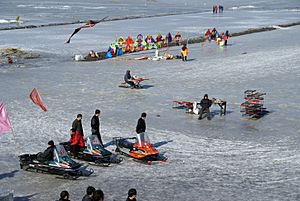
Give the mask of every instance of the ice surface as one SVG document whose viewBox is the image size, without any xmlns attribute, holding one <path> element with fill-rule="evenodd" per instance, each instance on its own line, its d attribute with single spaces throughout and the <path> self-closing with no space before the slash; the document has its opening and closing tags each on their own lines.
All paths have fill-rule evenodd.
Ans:
<svg viewBox="0 0 300 201">
<path fill-rule="evenodd" d="M 193 29 L 192 35 L 210 26 L 237 31 L 252 27 L 278 24 L 293 21 L 299 14 L 283 13 L 259 13 L 230 11 L 222 17 L 214 17 L 210 14 L 198 14 L 114 22 L 107 22 L 88 30 L 84 30 L 74 37 L 71 43 L 67 46 L 62 43 L 76 26 L 65 26 L 40 29 L 5 31 L 0 33 L 0 47 L 15 46 L 40 52 L 44 57 L 40 60 L 25 60 L 22 68 L 4 66 L 0 67 L 0 100 L 6 103 L 11 122 L 14 128 L 14 133 L 0 135 L 0 188 L 14 190 L 15 196 L 32 200 L 56 200 L 61 190 L 69 190 L 72 200 L 81 200 L 87 186 L 92 185 L 103 190 L 105 194 L 105 200 L 125 200 L 128 188 L 137 188 L 139 200 L 264 200 L 299 200 L 300 177 L 299 133 L 300 71 L 299 66 L 300 44 L 299 40 L 300 26 L 285 29 L 230 38 L 228 47 L 220 48 L 214 43 L 189 45 L 190 53 L 188 63 L 179 60 L 165 61 L 138 61 L 126 59 L 140 56 L 155 55 L 150 51 L 98 62 L 75 62 L 70 59 L 75 53 L 88 51 L 97 47 L 102 50 L 118 35 L 137 34 L 146 23 L 143 33 L 152 32 L 181 31 Z M 142 112 L 147 112 L 147 130 L 152 142 L 159 146 L 156 148 L 170 158 L 167 162 L 150 167 L 127 159 L 122 164 L 107 168 L 94 167 L 96 175 L 76 181 L 57 180 L 54 176 L 36 174 L 19 170 L 17 155 L 21 153 L 33 153 L 43 150 L 50 139 L 58 143 L 69 139 L 69 129 L 77 113 L 82 113 L 84 130 L 87 136 L 90 132 L 90 120 L 96 107 L 102 110 L 102 138 L 105 143 L 109 143 L 116 136 L 131 136 L 133 132 L 138 118 Z M 172 109 L 172 100 L 199 100 L 206 92 L 211 97 L 223 98 L 228 104 L 228 114 L 224 116 L 215 115 L 211 121 L 204 120 L 198 121 L 196 116 L 186 114 L 181 110 Z M 240 105 L 243 101 L 243 92 L 247 89 L 257 89 L 267 93 L 265 105 L 271 113 L 257 121 L 249 121 L 241 120 Z M 118 88 L 126 69 L 131 69 L 132 74 L 151 78 L 143 83 L 154 87 L 142 90 L 134 90 Z M 38 88 L 48 112 L 44 112 L 30 101 L 28 96 L 33 87 Z M 171 54 L 179 54 L 179 46 L 168 49 Z M 217 111 L 219 107 L 213 106 L 212 111 Z M 174 24 L 164 22 L 174 20 Z M 175 28 L 175 24 L 183 26 Z M 108 149 L 115 148 L 110 145 Z"/>
</svg>

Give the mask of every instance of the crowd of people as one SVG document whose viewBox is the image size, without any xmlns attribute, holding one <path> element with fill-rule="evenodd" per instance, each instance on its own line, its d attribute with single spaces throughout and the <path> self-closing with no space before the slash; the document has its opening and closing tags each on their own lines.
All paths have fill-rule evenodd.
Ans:
<svg viewBox="0 0 300 201">
<path fill-rule="evenodd" d="M 115 42 L 111 43 L 107 51 L 103 55 L 95 51 L 91 50 L 86 58 L 90 60 L 97 60 L 107 58 L 111 58 L 123 55 L 124 53 L 128 53 L 148 50 L 153 49 L 158 49 L 164 47 L 168 47 L 170 44 L 178 46 L 182 46 L 181 55 L 164 55 L 164 59 L 182 59 L 183 61 L 187 61 L 187 53 L 188 55 L 187 43 L 183 42 L 183 38 L 178 31 L 174 36 L 169 32 L 163 37 L 159 32 L 156 37 L 148 34 L 145 39 L 142 34 L 138 34 L 135 40 L 129 36 L 125 39 L 121 35 Z M 207 39 L 209 42 L 213 40 L 217 41 L 219 46 L 226 46 L 229 36 L 229 31 L 222 32 L 218 32 L 215 27 L 212 30 L 210 29 L 207 30 L 204 36 L 203 41 L 204 43 Z M 222 12 L 223 6 L 216 6 L 215 10 L 216 9 Z"/>
<path fill-rule="evenodd" d="M 224 32 L 220 32 L 220 33 L 215 29 L 217 28 L 213 28 L 212 30 L 212 32 L 209 28 L 206 32 L 204 36 L 204 41 L 208 40 L 209 42 L 213 40 L 216 41 L 217 41 L 218 45 L 222 45 L 227 46 L 227 42 L 229 38 L 229 32 L 227 29 L 225 33 Z"/>
<path fill-rule="evenodd" d="M 173 37 L 170 32 L 165 35 L 165 37 L 162 36 L 160 32 L 159 31 L 156 37 L 155 37 L 150 34 L 149 34 L 145 37 L 141 34 L 137 35 L 135 40 L 130 36 L 129 35 L 126 39 L 121 36 L 114 42 L 110 45 L 107 51 L 105 56 L 106 58 L 110 58 L 122 55 L 124 53 L 135 52 L 166 47 L 170 44 L 172 43 L 178 46 L 182 44 L 183 39 L 180 33 L 178 31 Z M 92 55 L 95 56 L 97 55 Z"/>
<path fill-rule="evenodd" d="M 96 190 L 93 186 L 88 186 L 86 190 L 86 194 L 83 196 L 82 201 L 104 201 L 104 194 L 102 190 L 100 189 Z M 135 188 L 131 188 L 130 190 L 129 188 L 128 194 L 126 200 L 127 201 L 136 201 L 137 199 L 137 191 Z M 64 190 L 60 193 L 60 197 L 58 201 L 71 201 L 69 192 Z"/>
</svg>

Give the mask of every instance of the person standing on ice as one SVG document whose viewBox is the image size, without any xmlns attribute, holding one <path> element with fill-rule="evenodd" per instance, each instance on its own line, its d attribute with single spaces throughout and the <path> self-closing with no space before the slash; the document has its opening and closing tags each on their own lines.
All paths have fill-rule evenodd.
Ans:
<svg viewBox="0 0 300 201">
<path fill-rule="evenodd" d="M 181 50 L 182 61 L 187 61 L 187 56 L 189 52 L 188 48 L 187 48 L 186 44 L 184 44 Z"/>
<path fill-rule="evenodd" d="M 78 114 L 76 119 L 73 121 L 71 131 L 71 136 L 70 143 L 72 152 L 76 158 L 77 156 L 77 155 L 81 148 L 83 148 L 85 146 L 83 136 L 84 136 L 82 124 L 81 119 L 82 121 L 82 114 Z"/>
<path fill-rule="evenodd" d="M 199 114 L 199 118 L 197 119 L 201 120 L 202 118 L 202 114 L 205 112 L 207 112 L 207 119 L 210 120 L 211 120 L 209 108 L 211 107 L 212 103 L 212 102 L 209 98 L 208 100 L 208 96 L 206 93 L 200 103 L 201 108 Z"/>
<path fill-rule="evenodd" d="M 133 188 L 128 191 L 128 196 L 126 200 L 127 201 L 136 201 L 137 191 L 137 190 Z"/>
<path fill-rule="evenodd" d="M 224 38 L 224 45 L 227 46 L 227 41 L 229 37 L 229 32 L 227 29 L 225 33 L 223 40 Z"/>
<path fill-rule="evenodd" d="M 145 120 L 147 115 L 146 113 L 142 113 L 140 118 L 138 120 L 136 128 L 136 133 L 141 134 L 139 133 L 144 133 L 146 130 L 146 124 Z"/>
<path fill-rule="evenodd" d="M 96 135 L 98 138 L 102 146 L 103 144 L 102 139 L 100 133 L 100 123 L 99 119 L 101 112 L 98 108 L 97 110 L 96 108 L 95 113 L 91 120 L 91 127 L 92 135 Z"/>
<path fill-rule="evenodd" d="M 223 13 L 224 7 L 221 5 L 219 5 L 219 13 Z"/>
</svg>

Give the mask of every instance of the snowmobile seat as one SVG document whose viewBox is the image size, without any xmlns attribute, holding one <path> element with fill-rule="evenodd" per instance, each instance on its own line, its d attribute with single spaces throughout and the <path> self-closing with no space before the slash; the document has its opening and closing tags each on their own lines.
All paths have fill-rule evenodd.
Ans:
<svg viewBox="0 0 300 201">
<path fill-rule="evenodd" d="M 30 162 L 34 160 L 37 160 L 37 155 L 35 154 L 24 154 L 19 156 L 20 160 L 20 161 L 25 162 Z"/>
<path fill-rule="evenodd" d="M 125 140 L 120 141 L 119 144 L 120 146 L 128 149 L 133 150 L 133 147 L 134 143 L 128 141 L 124 139 Z"/>
</svg>

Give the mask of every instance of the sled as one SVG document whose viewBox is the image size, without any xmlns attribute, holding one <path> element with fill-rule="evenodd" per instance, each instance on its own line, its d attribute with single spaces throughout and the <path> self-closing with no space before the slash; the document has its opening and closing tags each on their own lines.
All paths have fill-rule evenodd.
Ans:
<svg viewBox="0 0 300 201">
<path fill-rule="evenodd" d="M 136 86 L 134 87 L 131 86 L 125 82 L 122 82 L 119 86 L 119 87 L 124 88 L 138 89 L 142 89 L 143 87 L 143 86 L 139 84 L 145 80 L 149 80 L 150 79 L 139 77 L 141 78 L 137 78 L 133 79 L 136 84 Z"/>
</svg>

